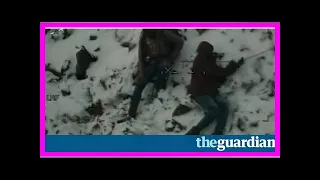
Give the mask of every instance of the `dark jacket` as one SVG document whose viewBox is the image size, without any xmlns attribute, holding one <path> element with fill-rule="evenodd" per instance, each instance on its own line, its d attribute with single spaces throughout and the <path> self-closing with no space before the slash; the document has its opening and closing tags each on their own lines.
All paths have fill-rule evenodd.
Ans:
<svg viewBox="0 0 320 180">
<path fill-rule="evenodd" d="M 234 73 L 240 66 L 237 62 L 232 61 L 228 64 L 226 68 L 219 67 L 216 63 L 217 58 L 213 53 L 214 48 L 209 42 L 203 41 L 198 45 L 197 52 L 198 53 L 194 60 L 192 69 L 193 75 L 192 73 L 191 83 L 188 89 L 188 93 L 194 98 L 199 96 L 208 95 L 214 95 L 218 93 L 218 89 L 224 81 L 226 77 Z"/>
<path fill-rule="evenodd" d="M 164 57 L 159 57 L 171 64 L 172 64 L 179 54 L 182 48 L 184 43 L 183 39 L 170 30 L 164 30 L 159 34 L 158 38 L 161 38 L 165 44 L 164 48 L 168 48 L 167 52 L 170 52 Z M 140 36 L 139 45 L 138 57 L 139 61 L 138 65 L 139 67 L 139 72 L 143 72 L 144 67 L 148 65 L 148 61 L 147 63 L 146 58 L 148 55 L 148 48 L 146 42 L 146 37 L 143 31 L 142 31 Z"/>
</svg>

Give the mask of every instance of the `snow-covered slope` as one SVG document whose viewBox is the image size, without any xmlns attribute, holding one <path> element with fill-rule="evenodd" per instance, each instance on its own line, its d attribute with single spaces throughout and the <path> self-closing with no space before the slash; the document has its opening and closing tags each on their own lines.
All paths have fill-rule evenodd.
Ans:
<svg viewBox="0 0 320 180">
<path fill-rule="evenodd" d="M 180 73 L 171 76 L 166 90 L 159 92 L 158 97 L 151 102 L 147 101 L 151 91 L 151 84 L 144 90 L 141 102 L 139 106 L 137 120 L 130 122 L 116 123 L 112 117 L 120 116 L 126 113 L 129 107 L 130 98 L 125 97 L 133 92 L 132 75 L 137 69 L 138 41 L 141 29 L 75 29 L 69 38 L 63 39 L 56 34 L 57 41 L 52 39 L 49 32 L 46 36 L 46 64 L 50 63 L 50 67 L 58 71 L 67 65 L 65 59 L 70 61 L 70 67 L 63 79 L 59 81 L 51 72 L 46 72 L 47 80 L 46 87 L 48 99 L 52 95 L 60 95 L 56 101 L 48 100 L 46 106 L 46 133 L 51 134 L 181 134 L 185 132 L 174 131 L 169 133 L 164 130 L 166 121 L 172 119 L 172 113 L 178 104 L 187 100 L 186 87 L 190 81 L 190 70 L 197 45 L 202 41 L 207 41 L 214 45 L 216 52 L 225 53 L 220 66 L 226 66 L 230 59 L 238 60 L 242 57 L 248 57 L 274 47 L 273 30 L 260 29 L 252 30 L 230 29 L 215 29 L 209 30 L 200 35 L 196 30 L 190 29 L 182 31 L 187 40 L 186 40 L 180 56 L 174 68 Z M 221 89 L 221 93 L 230 101 L 230 113 L 226 133 L 231 134 L 274 134 L 274 51 L 272 50 L 257 56 L 247 59 L 239 71 L 231 77 Z M 98 57 L 98 61 L 91 64 L 87 72 L 88 78 L 81 81 L 76 80 L 72 75 L 75 71 L 76 59 L 76 53 L 83 44 L 90 53 Z M 192 111 L 175 119 L 184 125 L 190 127 L 203 116 L 202 110 L 195 105 Z M 137 45 L 129 49 L 121 46 L 122 42 L 130 42 Z M 207 134 L 213 131 L 213 125 L 205 129 L 202 133 Z M 93 105 L 102 104 L 97 108 L 87 109 Z M 61 92 L 68 92 L 71 94 L 63 96 Z M 90 40 L 90 36 L 96 36 L 96 40 Z M 103 115 L 96 115 L 99 110 Z"/>
</svg>

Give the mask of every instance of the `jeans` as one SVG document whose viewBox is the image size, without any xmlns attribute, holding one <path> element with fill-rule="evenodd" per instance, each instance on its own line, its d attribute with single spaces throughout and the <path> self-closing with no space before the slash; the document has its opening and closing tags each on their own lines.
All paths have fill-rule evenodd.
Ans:
<svg viewBox="0 0 320 180">
<path fill-rule="evenodd" d="M 222 135 L 224 131 L 226 124 L 228 116 L 228 105 L 227 101 L 218 94 L 213 97 L 209 96 L 202 96 L 195 98 L 195 100 L 203 109 L 205 113 L 205 115 L 196 126 L 195 126 L 186 134 L 189 135 L 199 135 L 201 130 L 208 126 L 211 123 L 215 120 L 217 121 L 217 125 L 216 126 L 213 134 L 218 135 Z"/>
<path fill-rule="evenodd" d="M 168 74 L 164 74 L 163 72 L 166 72 L 162 69 L 159 69 L 157 64 L 147 66 L 144 70 L 144 73 L 145 79 L 143 79 L 139 81 L 136 83 L 134 91 L 131 97 L 131 102 L 129 110 L 129 116 L 135 118 L 137 109 L 140 102 L 142 93 L 148 83 L 153 81 L 156 76 L 155 87 L 158 92 L 160 89 L 164 89 L 166 84 L 166 79 L 168 78 Z"/>
</svg>

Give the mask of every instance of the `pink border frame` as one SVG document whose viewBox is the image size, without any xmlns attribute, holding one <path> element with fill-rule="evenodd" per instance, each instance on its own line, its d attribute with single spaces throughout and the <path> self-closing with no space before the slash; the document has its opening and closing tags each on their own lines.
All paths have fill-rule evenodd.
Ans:
<svg viewBox="0 0 320 180">
<path fill-rule="evenodd" d="M 157 23 L 151 22 L 142 22 L 100 23 L 60 23 L 57 22 L 53 23 L 40 23 L 40 156 L 43 157 L 280 157 L 280 22 L 262 23 L 209 23 L 187 22 L 180 23 L 180 22 Z M 45 152 L 45 101 L 46 93 L 45 88 L 46 84 L 45 75 L 45 27 L 50 28 L 103 28 L 101 27 L 110 28 L 162 28 L 160 27 L 169 28 L 275 28 L 275 128 L 276 148 L 276 152 Z"/>
</svg>

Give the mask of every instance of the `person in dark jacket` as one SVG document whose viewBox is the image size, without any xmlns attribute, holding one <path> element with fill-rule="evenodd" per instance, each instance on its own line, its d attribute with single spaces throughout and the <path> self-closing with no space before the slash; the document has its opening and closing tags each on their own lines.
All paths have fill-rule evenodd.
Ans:
<svg viewBox="0 0 320 180">
<path fill-rule="evenodd" d="M 197 52 L 198 53 L 193 62 L 191 83 L 188 89 L 188 92 L 195 101 L 202 107 L 205 112 L 205 116 L 197 125 L 190 129 L 187 135 L 199 135 L 200 131 L 211 123 L 215 120 L 217 120 L 217 125 L 215 128 L 214 134 L 219 135 L 223 134 L 227 119 L 228 115 L 228 105 L 225 99 L 220 96 L 218 89 L 224 82 L 227 76 L 229 76 L 236 72 L 239 67 L 244 63 L 244 59 L 242 57 L 238 62 L 232 61 L 224 68 L 220 67 L 216 64 L 217 55 L 213 52 L 215 48 L 209 42 L 203 41 L 198 45 Z"/>
<path fill-rule="evenodd" d="M 169 70 L 177 57 L 179 55 L 184 43 L 183 39 L 177 35 L 172 31 L 168 30 L 150 29 L 144 29 L 140 35 L 138 56 L 139 60 L 138 64 L 139 68 L 139 72 L 137 77 L 135 80 L 135 88 L 133 94 L 131 98 L 131 102 L 129 112 L 129 117 L 135 118 L 137 109 L 141 98 L 141 95 L 144 89 L 149 82 L 156 81 L 155 84 L 157 91 L 165 87 L 166 80 L 169 74 Z"/>
</svg>

